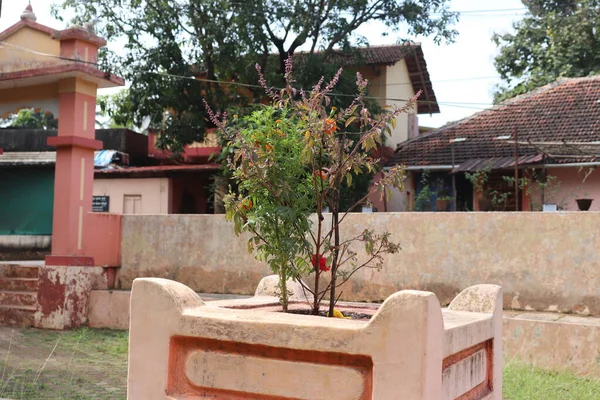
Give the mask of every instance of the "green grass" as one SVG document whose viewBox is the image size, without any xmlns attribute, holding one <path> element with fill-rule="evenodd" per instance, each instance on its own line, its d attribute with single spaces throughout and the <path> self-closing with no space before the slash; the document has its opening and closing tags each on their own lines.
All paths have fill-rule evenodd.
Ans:
<svg viewBox="0 0 600 400">
<path fill-rule="evenodd" d="M 128 349 L 128 331 L 117 331 L 101 329 L 90 329 L 85 327 L 76 330 L 68 331 L 49 331 L 30 329 L 22 331 L 25 338 L 31 341 L 53 343 L 60 339 L 60 343 L 65 347 L 70 348 L 77 348 L 82 351 L 89 351 L 100 354 L 118 356 L 127 355 Z"/>
<path fill-rule="evenodd" d="M 85 328 L 66 332 L 27 329 L 16 330 L 12 333 L 4 331 L 2 351 L 0 358 L 0 398 L 32 400 L 52 399 L 77 400 L 125 400 L 126 393 L 128 333 L 121 331 L 97 330 Z"/>
<path fill-rule="evenodd" d="M 11 342 L 13 347 L 6 359 L 6 351 L 0 357 L 0 371 L 2 375 L 0 382 L 0 398 L 35 400 L 41 399 L 88 400 L 124 400 L 126 396 L 128 333 L 123 331 L 100 330 L 84 328 L 67 332 L 47 331 L 28 329 L 18 330 Z M 600 400 L 600 379 L 577 377 L 571 374 L 551 372 L 536 368 L 519 361 L 511 361 L 504 367 L 503 400 Z M 7 350 L 5 345 L 1 350 Z"/>
<path fill-rule="evenodd" d="M 600 380 L 593 378 L 582 378 L 566 372 L 552 372 L 537 368 L 518 361 L 511 361 L 506 364 L 504 369 L 503 384 L 503 398 L 506 400 L 595 400 L 600 399 Z"/>
</svg>

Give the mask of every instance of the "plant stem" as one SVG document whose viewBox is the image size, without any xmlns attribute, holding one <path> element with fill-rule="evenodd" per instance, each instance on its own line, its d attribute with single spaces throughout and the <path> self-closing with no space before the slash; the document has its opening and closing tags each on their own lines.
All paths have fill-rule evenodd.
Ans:
<svg viewBox="0 0 600 400">
<path fill-rule="evenodd" d="M 285 268 L 281 268 L 280 271 L 280 275 L 279 273 L 281 296 L 282 308 L 283 312 L 288 312 L 288 301 L 287 282 L 287 278 Z"/>
<path fill-rule="evenodd" d="M 336 292 L 336 280 L 339 257 L 340 246 L 339 217 L 340 189 L 337 185 L 333 193 L 333 197 L 332 222 L 332 227 L 334 230 L 334 242 L 333 259 L 331 269 L 330 296 L 328 317 L 333 317 L 334 308 L 336 301 L 335 290 Z M 347 137 L 343 134 L 343 139 L 339 146 L 339 165 L 342 165 L 344 161 L 344 144 Z M 341 186 L 341 181 L 337 183 Z"/>
</svg>

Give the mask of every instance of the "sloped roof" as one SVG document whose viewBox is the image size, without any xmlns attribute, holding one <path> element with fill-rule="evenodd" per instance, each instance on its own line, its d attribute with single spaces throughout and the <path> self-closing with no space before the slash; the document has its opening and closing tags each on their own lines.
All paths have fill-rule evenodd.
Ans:
<svg viewBox="0 0 600 400">
<path fill-rule="evenodd" d="M 54 165 L 56 161 L 56 152 L 7 152 L 0 154 L 0 167 L 5 166 L 35 166 Z"/>
<path fill-rule="evenodd" d="M 412 85 L 415 93 L 421 90 L 422 92 L 417 104 L 417 110 L 418 114 L 431 114 L 440 112 L 439 106 L 432 85 L 422 48 L 420 43 L 403 43 L 403 44 L 360 47 L 356 48 L 358 55 L 350 53 L 344 53 L 340 51 L 336 51 L 329 57 L 328 62 L 342 66 L 356 66 L 365 65 L 369 66 L 380 65 L 393 65 L 399 61 L 404 59 L 406 63 Z M 201 65 L 196 64 L 191 67 L 192 73 L 197 77 L 203 74 L 204 71 Z M 304 53 L 300 52 L 293 55 L 301 58 Z M 270 56 L 275 56 L 278 54 L 273 54 Z"/>
<path fill-rule="evenodd" d="M 172 176 L 173 174 L 182 173 L 196 173 L 203 172 L 213 173 L 219 170 L 222 165 L 212 163 L 210 164 L 193 164 L 171 165 L 161 165 L 153 166 L 113 168 L 111 169 L 95 170 L 95 178 L 105 179 L 116 178 L 128 178 L 159 177 Z"/>
<path fill-rule="evenodd" d="M 431 114 L 440 112 L 439 107 L 432 85 L 422 48 L 420 43 L 405 43 L 404 44 L 373 46 L 356 48 L 360 54 L 358 58 L 352 55 L 346 55 L 340 52 L 335 52 L 330 58 L 332 62 L 343 65 L 393 65 L 399 61 L 404 59 L 406 63 L 412 85 L 415 93 L 421 89 L 422 93 L 418 100 L 417 109 L 418 114 Z"/>
<path fill-rule="evenodd" d="M 57 32 L 56 30 L 31 20 L 26 19 L 22 19 L 0 33 L 0 40 L 4 40 L 13 35 L 23 28 L 28 27 L 37 31 L 48 34 L 50 36 Z"/>
<path fill-rule="evenodd" d="M 467 140 L 454 143 L 454 164 L 458 165 L 469 160 L 514 157 L 515 147 L 515 129 L 519 145 L 519 156 L 527 156 L 542 155 L 551 161 L 557 163 L 590 162 L 600 160 L 600 147 L 593 144 L 600 141 L 600 75 L 591 77 L 560 79 L 555 82 L 528 93 L 506 101 L 494 107 L 474 114 L 464 119 L 449 123 L 442 127 L 398 145 L 392 164 L 401 164 L 409 166 L 448 166 L 452 164 L 451 139 L 462 138 Z M 511 140 L 502 140 L 497 138 L 508 136 Z"/>
<path fill-rule="evenodd" d="M 37 166 L 54 165 L 56 162 L 56 151 L 42 151 L 40 152 L 6 152 L 0 153 L 0 167 L 5 166 Z M 102 150 L 94 152 L 94 167 L 107 167 L 112 162 L 116 155 L 123 155 L 125 154 L 114 150 Z"/>
<path fill-rule="evenodd" d="M 351 53 L 345 53 L 341 51 L 333 51 L 329 58 L 331 61 L 343 65 L 354 65 L 358 63 L 365 65 L 392 65 L 408 56 L 413 54 L 420 46 L 420 44 L 410 43 L 405 44 L 369 46 L 356 48 L 358 53 L 358 57 Z"/>
</svg>

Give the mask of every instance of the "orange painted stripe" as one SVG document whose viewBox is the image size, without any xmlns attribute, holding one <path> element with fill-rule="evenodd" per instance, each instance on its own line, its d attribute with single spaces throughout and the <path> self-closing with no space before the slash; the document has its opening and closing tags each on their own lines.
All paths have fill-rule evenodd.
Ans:
<svg viewBox="0 0 600 400">
<path fill-rule="evenodd" d="M 356 369 L 364 378 L 363 384 L 364 390 L 360 398 L 362 400 L 372 400 L 373 384 L 373 363 L 370 356 L 294 349 L 203 338 L 175 336 L 171 338 L 169 353 L 169 360 L 167 390 L 167 395 L 176 398 L 188 396 L 194 396 L 194 398 L 219 400 L 298 400 L 297 398 L 266 395 L 214 388 L 198 387 L 192 384 L 187 377 L 185 364 L 189 355 L 197 350 L 211 351 L 245 356 L 260 357 L 290 361 L 294 361 L 326 365 L 342 366 Z"/>
</svg>

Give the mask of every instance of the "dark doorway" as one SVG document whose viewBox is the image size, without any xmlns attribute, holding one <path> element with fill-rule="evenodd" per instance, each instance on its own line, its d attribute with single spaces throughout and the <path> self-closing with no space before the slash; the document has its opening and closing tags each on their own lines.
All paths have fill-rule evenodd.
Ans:
<svg viewBox="0 0 600 400">
<path fill-rule="evenodd" d="M 457 173 L 456 176 L 457 203 L 457 211 L 470 211 L 474 210 L 473 201 L 473 187 L 470 181 L 465 177 L 464 173 Z"/>
<path fill-rule="evenodd" d="M 181 214 L 195 214 L 197 213 L 196 208 L 196 202 L 195 198 L 190 192 L 186 191 L 185 191 L 182 196 L 180 211 Z"/>
</svg>

